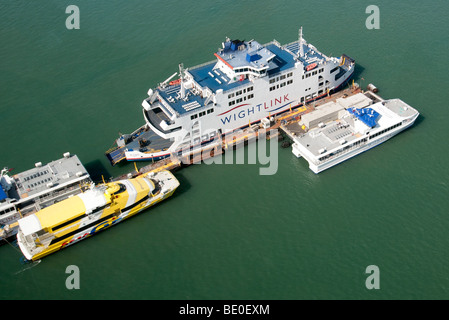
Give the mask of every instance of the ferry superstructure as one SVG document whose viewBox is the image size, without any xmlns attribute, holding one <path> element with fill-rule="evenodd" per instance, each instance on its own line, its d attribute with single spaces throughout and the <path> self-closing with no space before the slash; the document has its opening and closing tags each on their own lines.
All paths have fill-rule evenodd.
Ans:
<svg viewBox="0 0 449 320">
<path fill-rule="evenodd" d="M 65 152 L 62 158 L 48 163 L 44 165 L 40 162 L 36 163 L 34 168 L 9 176 L 13 169 L 4 168 L 1 172 L 0 179 L 0 240 L 4 240 L 16 235 L 18 227 L 17 220 L 25 216 L 36 212 L 44 208 L 68 197 L 82 192 L 82 190 L 89 187 L 92 182 L 89 174 L 77 156 Z"/>
<path fill-rule="evenodd" d="M 293 138 L 292 153 L 298 157 L 303 157 L 308 161 L 310 169 L 315 173 L 321 172 L 374 147 L 384 142 L 412 125 L 419 115 L 418 111 L 399 99 L 381 100 L 377 102 L 370 100 L 362 92 L 346 99 L 341 98 L 334 102 L 330 102 L 321 106 L 315 111 L 305 115 L 297 125 L 302 126 L 306 132 Z"/>
<path fill-rule="evenodd" d="M 157 172 L 152 172 L 130 179 L 125 179 L 94 186 L 82 193 L 57 203 L 19 220 L 19 230 L 17 234 L 17 238 L 20 249 L 27 260 L 37 260 L 89 237 L 118 223 L 171 196 L 179 185 L 178 181 L 169 171 L 164 170 Z"/>
<path fill-rule="evenodd" d="M 125 152 L 126 159 L 130 161 L 160 159 L 185 148 L 201 145 L 223 135 L 259 122 L 264 118 L 270 117 L 312 100 L 317 99 L 341 88 L 349 79 L 353 73 L 355 66 L 354 60 L 345 54 L 339 58 L 327 56 L 303 39 L 301 27 L 298 40 L 283 46 L 275 40 L 263 46 L 255 40 L 245 41 L 226 39 L 221 48 L 215 53 L 215 60 L 187 69 L 179 65 L 179 80 L 170 81 L 178 73 L 174 74 L 156 88 L 148 90 L 148 97 L 142 102 L 144 118 L 148 127 L 161 138 L 174 141 L 168 149 L 156 151 L 149 151 L 130 148 Z"/>
</svg>

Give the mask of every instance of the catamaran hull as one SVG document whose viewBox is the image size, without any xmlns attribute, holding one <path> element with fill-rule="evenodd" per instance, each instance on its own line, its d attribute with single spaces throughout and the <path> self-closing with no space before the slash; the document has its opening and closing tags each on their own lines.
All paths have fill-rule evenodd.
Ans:
<svg viewBox="0 0 449 320">
<path fill-rule="evenodd" d="M 132 210 L 125 212 L 118 216 L 105 219 L 104 218 L 82 227 L 69 237 L 66 238 L 53 245 L 38 254 L 32 255 L 25 244 L 25 240 L 22 233 L 17 234 L 18 245 L 26 259 L 32 261 L 38 260 L 50 254 L 79 242 L 113 226 L 133 216 L 150 207 L 171 196 L 175 190 L 173 190 L 155 199 L 150 199 L 149 202 L 143 204 L 139 210 L 131 213 Z"/>
</svg>

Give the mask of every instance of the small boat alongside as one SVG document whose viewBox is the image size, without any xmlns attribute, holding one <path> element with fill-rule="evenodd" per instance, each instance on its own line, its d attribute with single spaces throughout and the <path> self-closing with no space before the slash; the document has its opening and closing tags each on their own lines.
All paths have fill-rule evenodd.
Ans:
<svg viewBox="0 0 449 320">
<path fill-rule="evenodd" d="M 88 188 L 93 183 L 87 171 L 78 157 L 67 152 L 60 159 L 44 164 L 37 162 L 34 168 L 22 172 L 14 173 L 14 169 L 8 168 L 1 169 L 0 180 L 0 241 L 12 239 L 16 236 L 18 228 L 17 220 L 38 211 L 55 203 L 82 192 Z"/>
</svg>

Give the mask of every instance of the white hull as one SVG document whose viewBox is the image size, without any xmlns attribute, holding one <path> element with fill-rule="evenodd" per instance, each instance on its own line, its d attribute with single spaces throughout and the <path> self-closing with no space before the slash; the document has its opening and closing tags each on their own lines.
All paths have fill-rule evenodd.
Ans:
<svg viewBox="0 0 449 320">
<path fill-rule="evenodd" d="M 418 114 L 407 123 L 399 127 L 395 130 L 389 132 L 383 135 L 379 136 L 374 139 L 368 140 L 365 144 L 352 147 L 351 149 L 339 153 L 323 161 L 317 161 L 316 159 L 312 159 L 306 155 L 302 153 L 301 147 L 295 142 L 292 146 L 292 152 L 295 156 L 299 158 L 302 156 L 308 161 L 310 170 L 317 174 L 323 171 L 341 163 L 366 151 L 377 146 L 410 127 L 415 121 L 418 116 Z"/>
</svg>

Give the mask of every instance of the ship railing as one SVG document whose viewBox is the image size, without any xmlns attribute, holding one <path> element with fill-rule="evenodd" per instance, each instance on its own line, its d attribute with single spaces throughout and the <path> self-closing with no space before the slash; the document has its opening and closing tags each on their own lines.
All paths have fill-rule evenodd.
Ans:
<svg viewBox="0 0 449 320">
<path fill-rule="evenodd" d="M 293 41 L 284 45 L 283 47 L 285 48 L 294 44 L 299 43 L 299 40 L 294 40 L 296 41 Z"/>
<path fill-rule="evenodd" d="M 274 39 L 274 40 L 270 42 L 270 43 L 274 44 L 280 48 L 281 46 L 281 45 L 278 41 Z"/>
<path fill-rule="evenodd" d="M 262 45 L 264 47 L 265 47 L 271 44 L 280 45 L 278 41 L 274 40 L 271 41 Z"/>
<path fill-rule="evenodd" d="M 323 160 L 317 160 L 313 161 L 315 163 L 314 164 L 318 165 L 329 161 L 335 158 L 345 154 L 355 149 L 357 149 L 363 146 L 368 142 L 363 139 L 359 141 L 361 142 L 359 143 L 353 143 L 349 148 L 343 147 L 343 149 L 339 149 L 335 151 L 334 152 L 332 155 L 327 157 Z"/>
<path fill-rule="evenodd" d="M 195 66 L 193 67 L 188 68 L 187 70 L 190 70 L 188 69 L 192 70 L 208 65 L 213 63 L 217 61 L 216 60 L 212 60 Z"/>
<path fill-rule="evenodd" d="M 287 45 L 285 45 L 281 48 L 289 53 L 294 57 L 298 57 L 300 55 L 293 53 L 289 48 L 288 50 Z"/>
</svg>

